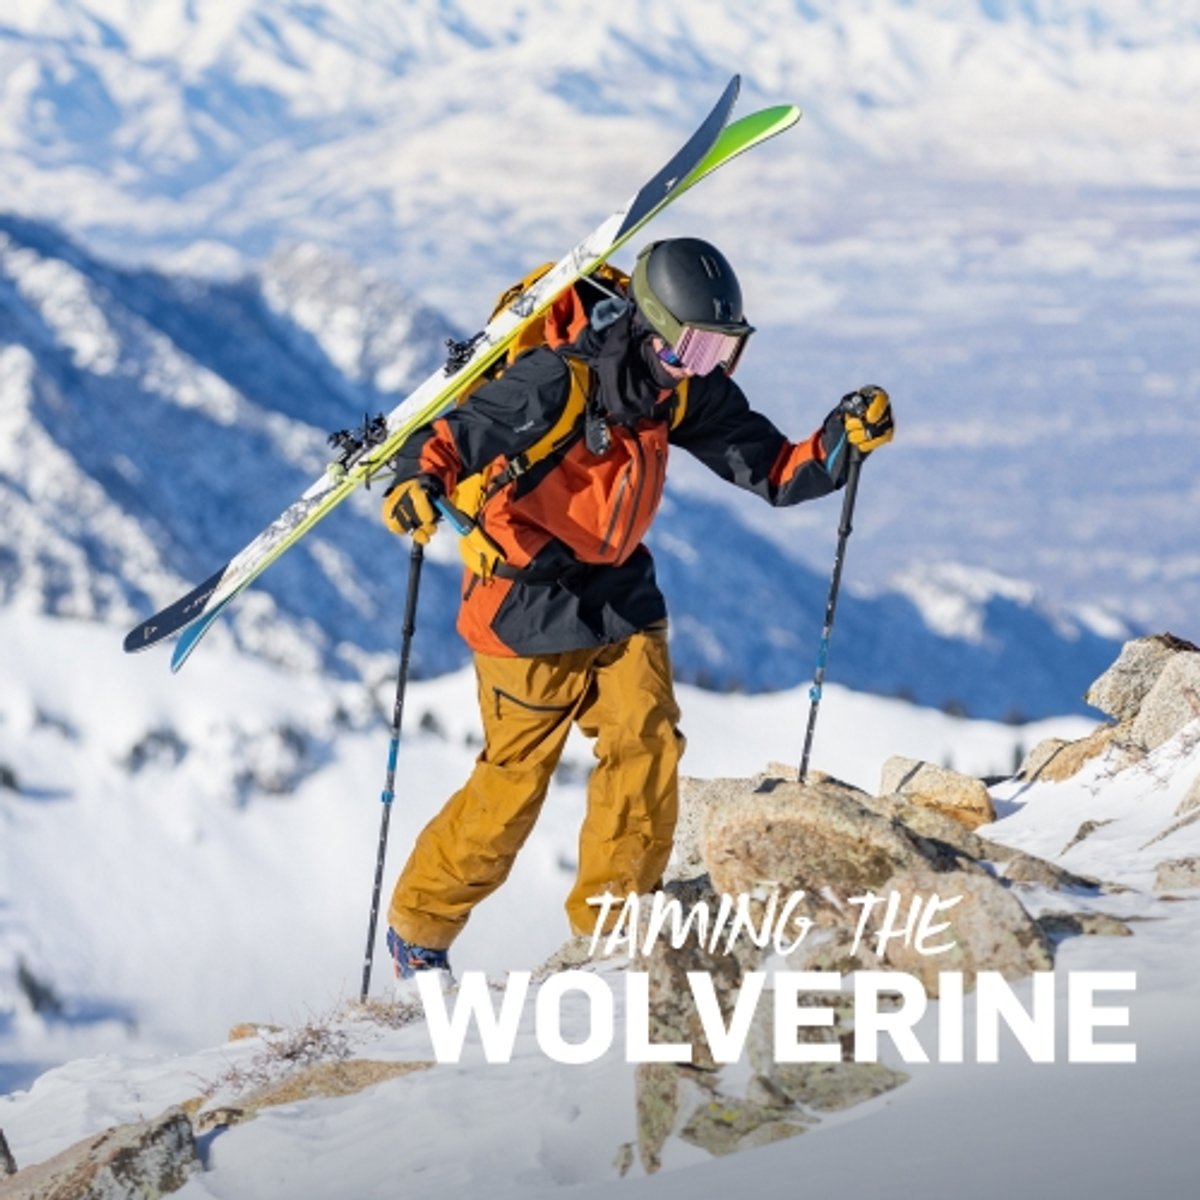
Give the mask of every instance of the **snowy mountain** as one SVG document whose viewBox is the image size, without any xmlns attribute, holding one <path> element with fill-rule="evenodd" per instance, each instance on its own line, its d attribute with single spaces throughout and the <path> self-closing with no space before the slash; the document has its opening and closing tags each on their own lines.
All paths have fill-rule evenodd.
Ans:
<svg viewBox="0 0 1200 1200">
<path fill-rule="evenodd" d="M 45 226 L 0 217 L 0 365 L 9 435 L 0 471 L 5 557 L 0 575 L 0 601 L 25 611 L 90 617 L 126 627 L 176 598 L 230 557 L 317 475 L 330 454 L 323 434 L 382 410 L 440 360 L 450 325 L 379 278 L 310 246 L 271 258 L 259 275 L 216 282 L 106 264 Z M 993 576 L 912 568 L 905 590 L 858 596 L 849 585 L 841 606 L 836 677 L 851 686 L 996 718 L 1025 718 L 1081 709 L 1080 686 L 1111 658 L 1123 627 L 1051 609 L 1029 588 L 1014 590 Z M 672 647 L 680 677 L 726 688 L 787 688 L 811 675 L 829 577 L 800 565 L 697 490 L 685 488 L 667 501 L 651 539 L 674 616 Z M 294 666 L 386 673 L 392 666 L 406 554 L 379 526 L 372 492 L 338 513 L 278 564 L 234 611 L 233 628 L 243 646 Z M 452 537 L 437 538 L 424 592 L 416 661 L 423 674 L 454 669 L 467 659 L 453 628 L 459 573 Z M 805 536 L 829 544 L 840 507 L 832 500 L 807 518 L 825 524 Z M 949 624 L 930 613 L 929 593 L 974 615 Z"/>
<path fill-rule="evenodd" d="M 806 111 L 800 127 L 683 203 L 654 233 L 694 232 L 720 243 L 741 271 L 759 336 L 742 369 L 749 393 L 784 426 L 802 428 L 849 388 L 874 380 L 895 393 L 902 435 L 874 476 L 858 529 L 856 579 L 878 590 L 914 562 L 952 561 L 1034 583 L 1051 603 L 1113 606 L 1144 627 L 1188 629 L 1200 599 L 1194 531 L 1183 516 L 1196 499 L 1193 463 L 1200 452 L 1200 381 L 1190 347 L 1200 305 L 1193 135 L 1200 76 L 1200 24 L 1191 8 L 1164 0 L 807 0 L 738 5 L 712 0 L 632 0 L 609 6 L 382 0 L 296 5 L 270 0 L 195 5 L 185 0 L 11 0 L 0 16 L 0 156 L 5 208 L 37 221 L 54 220 L 101 258 L 232 279 L 298 244 L 313 244 L 360 263 L 467 328 L 508 281 L 571 243 L 661 163 L 735 70 L 745 77 L 743 108 L 794 101 Z M 798 513 L 779 523 L 743 506 L 738 511 L 800 563 L 823 573 L 829 560 Z"/>
</svg>

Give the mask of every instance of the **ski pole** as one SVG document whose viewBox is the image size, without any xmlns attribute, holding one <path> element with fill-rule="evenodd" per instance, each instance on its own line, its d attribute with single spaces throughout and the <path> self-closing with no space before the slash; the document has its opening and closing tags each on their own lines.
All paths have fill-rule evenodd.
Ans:
<svg viewBox="0 0 1200 1200">
<path fill-rule="evenodd" d="M 394 798 L 395 778 L 411 649 L 414 633 L 420 577 L 423 563 L 423 544 L 414 540 L 410 555 L 399 667 L 393 712 L 385 783 L 381 798 L 382 802 L 381 824 L 371 904 L 360 1000 L 365 1002 L 369 993 L 378 915 L 392 803 Z"/>
<path fill-rule="evenodd" d="M 839 534 L 814 679 L 809 694 L 811 703 L 802 756 L 799 769 L 799 783 L 805 784 L 819 705 L 821 698 L 846 547 L 852 528 L 852 520 L 863 456 L 857 448 L 852 446 L 849 451 L 850 456 L 839 529 Z"/>
</svg>

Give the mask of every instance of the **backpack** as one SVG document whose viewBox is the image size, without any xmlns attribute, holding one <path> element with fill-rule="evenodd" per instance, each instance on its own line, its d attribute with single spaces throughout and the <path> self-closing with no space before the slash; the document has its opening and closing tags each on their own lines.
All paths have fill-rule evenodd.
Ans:
<svg viewBox="0 0 1200 1200">
<path fill-rule="evenodd" d="M 574 380 L 564 410 L 550 430 L 519 455 L 510 458 L 500 457 L 476 473 L 460 479 L 450 500 L 453 506 L 472 528 L 459 542 L 464 563 L 474 572 L 480 573 L 478 543 L 473 547 L 466 545 L 485 503 L 503 487 L 572 441 L 580 428 L 593 380 L 591 369 L 577 358 L 565 358 Z M 629 290 L 630 276 L 608 263 L 604 263 L 563 290 L 552 302 L 541 318 L 529 321 L 513 341 L 502 358 L 456 398 L 456 404 L 463 404 L 482 384 L 499 378 L 518 358 L 539 346 L 554 349 L 572 343 L 589 323 L 595 306 L 615 293 L 623 297 Z M 555 265 L 547 261 L 510 286 L 496 300 L 490 319 L 494 318 Z M 678 399 L 670 418 L 671 429 L 679 423 L 686 409 L 687 380 L 677 388 Z"/>
</svg>

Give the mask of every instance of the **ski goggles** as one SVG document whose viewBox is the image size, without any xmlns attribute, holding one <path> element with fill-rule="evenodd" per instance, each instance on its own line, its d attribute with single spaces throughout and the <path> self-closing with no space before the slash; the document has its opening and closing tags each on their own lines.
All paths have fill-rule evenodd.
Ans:
<svg viewBox="0 0 1200 1200">
<path fill-rule="evenodd" d="M 686 369 L 695 375 L 707 375 L 719 366 L 724 368 L 726 374 L 732 374 L 745 347 L 752 329 L 734 333 L 685 324 L 673 345 L 660 349 L 657 356 L 670 367 Z"/>
</svg>

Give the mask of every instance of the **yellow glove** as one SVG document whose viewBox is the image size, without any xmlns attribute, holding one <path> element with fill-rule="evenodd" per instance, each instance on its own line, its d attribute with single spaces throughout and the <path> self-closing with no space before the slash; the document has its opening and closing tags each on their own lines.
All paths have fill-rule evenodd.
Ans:
<svg viewBox="0 0 1200 1200">
<path fill-rule="evenodd" d="M 427 480 L 417 477 L 396 484 L 385 493 L 382 509 L 382 517 L 385 524 L 391 531 L 402 535 L 411 534 L 415 541 L 425 545 L 435 532 L 438 516 Z"/>
<path fill-rule="evenodd" d="M 505 560 L 505 556 L 499 545 L 492 540 L 477 522 L 472 522 L 469 531 L 461 537 L 459 545 L 460 556 L 467 567 L 486 584 L 494 574 L 497 564 Z"/>
<path fill-rule="evenodd" d="M 884 389 L 868 384 L 843 398 L 841 403 L 846 439 L 864 455 L 891 441 L 894 435 L 894 424 L 889 395 Z"/>
</svg>

